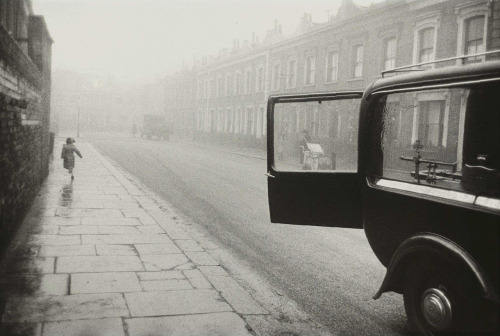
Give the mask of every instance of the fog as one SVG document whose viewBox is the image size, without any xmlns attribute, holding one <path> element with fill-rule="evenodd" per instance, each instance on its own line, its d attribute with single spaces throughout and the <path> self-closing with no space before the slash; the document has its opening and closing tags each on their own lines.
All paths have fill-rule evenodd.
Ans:
<svg viewBox="0 0 500 336">
<path fill-rule="evenodd" d="M 195 61 L 209 55 L 215 55 L 223 48 L 231 48 L 234 39 L 251 41 L 253 34 L 262 40 L 266 31 L 272 29 L 275 19 L 280 24 L 284 35 L 288 36 L 294 32 L 304 13 L 310 13 L 314 22 L 326 22 L 329 15 L 334 15 L 342 1 L 337 0 L 79 0 L 33 0 L 35 14 L 44 16 L 54 42 L 53 49 L 53 70 L 63 69 L 86 73 L 91 72 L 113 78 L 119 82 L 140 84 L 157 80 L 184 67 L 191 67 Z M 356 4 L 366 6 L 381 0 L 355 0 Z"/>
</svg>

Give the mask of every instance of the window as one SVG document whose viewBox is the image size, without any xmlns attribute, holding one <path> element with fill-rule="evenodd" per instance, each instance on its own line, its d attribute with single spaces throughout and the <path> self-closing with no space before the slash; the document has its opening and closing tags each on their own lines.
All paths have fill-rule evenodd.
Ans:
<svg viewBox="0 0 500 336">
<path fill-rule="evenodd" d="M 418 109 L 419 120 L 418 131 L 418 138 L 423 145 L 429 147 L 437 147 L 442 145 L 443 138 L 444 116 L 444 112 L 445 100 L 438 100 L 432 101 L 425 101 L 419 102 Z"/>
<path fill-rule="evenodd" d="M 464 54 L 475 54 L 480 53 L 485 51 L 484 38 L 485 16 L 478 16 L 467 19 L 465 22 L 465 47 Z M 481 56 L 467 59 L 468 62 L 479 62 L 482 60 Z"/>
<path fill-rule="evenodd" d="M 211 78 L 213 79 L 210 79 L 210 85 L 209 94 L 209 98 L 212 98 L 216 96 L 216 92 L 217 92 L 216 90 L 215 79 Z"/>
<path fill-rule="evenodd" d="M 384 70 L 390 70 L 395 68 L 396 64 L 396 51 L 397 47 L 396 42 L 396 38 L 394 37 L 390 37 L 392 38 L 385 39 L 384 42 Z"/>
<path fill-rule="evenodd" d="M 287 71 L 287 88 L 293 88 L 296 86 L 297 74 L 297 61 L 295 60 L 291 60 L 288 62 Z"/>
<path fill-rule="evenodd" d="M 241 73 L 237 72 L 236 74 L 235 72 L 235 86 L 234 91 L 235 95 L 237 95 L 241 94 L 241 88 L 242 78 Z"/>
<path fill-rule="evenodd" d="M 241 127 L 240 122 L 241 124 L 241 115 L 240 117 L 241 112 L 240 108 L 238 108 L 235 111 L 234 121 L 235 119 L 234 127 L 234 132 L 236 133 L 240 133 Z"/>
<path fill-rule="evenodd" d="M 334 100 L 324 99 L 312 100 L 305 102 L 295 102 L 277 103 L 274 107 L 273 122 L 275 167 L 280 171 L 301 171 L 305 173 L 318 170 L 334 170 L 357 171 L 357 135 L 359 110 L 361 98 L 347 98 Z M 332 120 L 338 120 L 340 115 L 345 121 L 341 135 L 337 137 L 336 130 L 332 129 L 333 124 Z"/>
<path fill-rule="evenodd" d="M 217 79 L 217 95 L 218 97 L 222 97 L 223 96 L 224 88 L 223 78 L 220 75 Z"/>
<path fill-rule="evenodd" d="M 455 10 L 458 16 L 458 28 L 457 55 L 467 55 L 485 52 L 486 50 L 487 28 L 489 24 L 488 19 L 491 15 L 491 6 L 488 1 L 480 1 L 478 0 L 473 3 L 458 4 Z M 465 62 L 470 63 L 485 61 L 486 57 L 484 56 L 465 59 Z M 460 64 L 461 60 L 456 62 Z"/>
<path fill-rule="evenodd" d="M 250 93 L 251 81 L 251 71 L 249 68 L 245 73 L 244 94 L 245 93 Z"/>
<path fill-rule="evenodd" d="M 425 28 L 419 31 L 419 46 L 418 59 L 418 63 L 428 62 L 434 60 L 434 42 L 435 28 L 429 27 L 430 28 Z"/>
<path fill-rule="evenodd" d="M 247 108 L 246 119 L 246 127 L 245 134 L 249 134 L 250 135 L 254 133 L 254 113 L 252 108 Z"/>
<path fill-rule="evenodd" d="M 472 204 L 500 209 L 499 195 L 500 147 L 498 136 L 500 102 L 497 98 L 498 94 L 498 82 L 458 88 L 397 93 L 390 93 L 377 98 L 375 115 L 381 115 L 381 124 L 372 128 L 373 135 L 379 134 L 373 145 L 370 170 L 374 177 L 374 183 L 381 186 Z M 406 109 L 416 111 L 415 124 L 406 125 L 402 122 L 400 127 L 391 127 L 394 116 Z M 411 133 L 416 130 L 418 136 L 410 146 L 400 146 L 393 141 L 401 134 Z M 399 101 L 399 107 L 395 108 L 395 103 Z"/>
<path fill-rule="evenodd" d="M 358 78 L 362 77 L 363 66 L 364 50 L 363 45 L 356 45 L 358 46 L 354 46 L 353 51 L 354 64 L 353 71 L 353 76 L 354 78 Z"/>
<path fill-rule="evenodd" d="M 232 74 L 228 73 L 226 76 L 226 91 L 225 89 L 226 96 L 228 96 L 232 95 L 233 91 L 233 80 Z"/>
<path fill-rule="evenodd" d="M 306 57 L 305 72 L 305 85 L 312 85 L 314 84 L 315 76 L 315 57 L 312 55 L 310 55 Z"/>
<path fill-rule="evenodd" d="M 275 91 L 280 89 L 280 71 L 281 69 L 280 64 L 276 64 L 273 66 L 272 79 L 272 90 L 276 90 Z"/>
<path fill-rule="evenodd" d="M 226 113 L 227 115 L 226 132 L 229 133 L 234 133 L 234 123 L 233 112 L 231 109 L 227 109 Z"/>
<path fill-rule="evenodd" d="M 259 110 L 262 116 L 262 134 L 264 137 L 267 133 L 267 112 L 265 108 L 264 107 L 260 107 Z"/>
<path fill-rule="evenodd" d="M 326 67 L 327 71 L 326 76 L 326 81 L 329 82 L 335 82 L 337 81 L 338 71 L 338 51 L 329 51 L 327 54 L 327 63 Z"/>
<path fill-rule="evenodd" d="M 264 89 L 264 69 L 263 67 L 259 67 L 257 71 L 256 88 L 256 92 L 262 92 Z"/>
</svg>

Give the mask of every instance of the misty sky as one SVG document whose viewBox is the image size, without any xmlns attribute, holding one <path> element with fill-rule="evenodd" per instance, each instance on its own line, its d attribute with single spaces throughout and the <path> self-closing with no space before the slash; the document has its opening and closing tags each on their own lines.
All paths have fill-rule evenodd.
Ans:
<svg viewBox="0 0 500 336">
<path fill-rule="evenodd" d="M 276 18 L 281 26 L 286 36 L 294 31 L 304 12 L 312 13 L 313 22 L 326 22 L 328 9 L 335 13 L 342 0 L 33 0 L 35 14 L 45 16 L 50 33 L 55 42 L 53 46 L 53 69 L 67 69 L 82 72 L 96 72 L 106 75 L 111 74 L 116 80 L 140 84 L 162 78 L 167 74 L 180 70 L 184 64 L 191 68 L 195 56 L 199 59 L 205 55 L 216 55 L 221 48 L 232 48 L 233 39 L 251 40 L 253 31 L 262 40 L 266 31 L 272 29 Z M 354 0 L 357 4 L 365 5 L 382 0 Z"/>
</svg>

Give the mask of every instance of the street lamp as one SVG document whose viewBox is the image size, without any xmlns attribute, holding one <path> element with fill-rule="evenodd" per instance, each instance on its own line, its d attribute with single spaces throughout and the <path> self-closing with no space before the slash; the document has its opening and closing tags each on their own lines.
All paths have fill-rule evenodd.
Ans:
<svg viewBox="0 0 500 336">
<path fill-rule="evenodd" d="M 80 100 L 78 100 L 77 111 L 77 138 L 81 137 L 80 136 Z"/>
</svg>

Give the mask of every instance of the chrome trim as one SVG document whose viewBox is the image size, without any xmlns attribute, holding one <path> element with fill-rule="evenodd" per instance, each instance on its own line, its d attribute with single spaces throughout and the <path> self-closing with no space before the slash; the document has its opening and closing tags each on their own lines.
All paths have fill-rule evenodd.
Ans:
<svg viewBox="0 0 500 336">
<path fill-rule="evenodd" d="M 453 316 L 451 303 L 444 292 L 439 289 L 434 288 L 430 288 L 425 291 L 422 295 L 421 302 L 421 311 L 424 318 L 427 323 L 433 327 L 439 330 L 443 330 L 449 327 L 452 321 Z"/>
<path fill-rule="evenodd" d="M 500 78 L 496 78 L 484 79 L 478 80 L 474 80 L 459 82 L 448 83 L 448 84 L 429 85 L 413 87 L 408 87 L 397 89 L 392 89 L 376 91 L 370 92 L 370 96 L 374 95 L 390 93 L 397 93 L 401 92 L 414 91 L 432 89 L 455 87 L 463 86 L 464 85 L 479 84 L 497 81 L 499 82 Z"/>
</svg>

